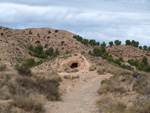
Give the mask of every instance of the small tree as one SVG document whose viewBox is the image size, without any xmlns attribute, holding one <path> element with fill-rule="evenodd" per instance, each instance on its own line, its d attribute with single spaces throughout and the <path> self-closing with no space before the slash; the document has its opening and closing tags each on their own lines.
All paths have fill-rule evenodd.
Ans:
<svg viewBox="0 0 150 113">
<path fill-rule="evenodd" d="M 104 42 L 100 45 L 106 47 L 106 43 L 103 41 Z"/>
<path fill-rule="evenodd" d="M 120 56 L 119 61 L 123 62 L 123 58 L 121 57 Z"/>
<path fill-rule="evenodd" d="M 102 55 L 102 58 L 105 59 L 109 56 L 109 53 L 108 52 L 104 52 Z"/>
<path fill-rule="evenodd" d="M 52 48 L 48 48 L 50 49 L 46 50 L 46 54 L 51 56 L 54 52 L 54 49 Z"/>
<path fill-rule="evenodd" d="M 111 40 L 109 43 L 110 46 L 113 46 L 113 42 Z"/>
<path fill-rule="evenodd" d="M 89 43 L 88 39 L 83 39 L 82 43 L 86 45 L 88 45 L 88 41 Z"/>
<path fill-rule="evenodd" d="M 40 44 L 39 46 L 35 47 L 34 52 L 38 54 L 43 54 L 44 53 L 43 48 Z"/>
<path fill-rule="evenodd" d="M 145 44 L 143 47 L 144 50 L 148 50 L 148 48 Z"/>
<path fill-rule="evenodd" d="M 29 48 L 29 50 L 34 51 L 34 49 L 33 45 L 30 45 Z"/>
<path fill-rule="evenodd" d="M 89 44 L 93 46 L 96 46 L 96 41 L 93 39 L 89 41 Z"/>
<path fill-rule="evenodd" d="M 59 55 L 58 47 L 55 51 L 55 54 L 58 55 Z"/>
<path fill-rule="evenodd" d="M 138 48 L 142 50 L 144 48 L 142 46 L 138 46 L 140 47 Z"/>
<path fill-rule="evenodd" d="M 73 38 L 81 42 L 82 42 L 83 38 L 82 37 L 78 35 L 74 35 Z"/>
<path fill-rule="evenodd" d="M 143 63 L 147 66 L 148 65 L 148 61 L 147 57 L 144 56 L 142 60 Z"/>
<path fill-rule="evenodd" d="M 150 50 L 150 45 L 148 48 L 149 52 Z"/>
<path fill-rule="evenodd" d="M 132 40 L 131 45 L 135 47 L 138 47 L 139 46 L 139 42 L 137 41 Z"/>
<path fill-rule="evenodd" d="M 90 55 L 92 55 L 92 53 L 90 49 L 88 53 Z"/>
<path fill-rule="evenodd" d="M 117 65 L 121 65 L 120 61 L 118 60 L 120 59 L 116 59 L 115 61 L 114 59 L 114 63 L 119 64 Z"/>
<path fill-rule="evenodd" d="M 100 44 L 100 42 L 97 42 L 96 45 L 99 46 Z"/>
<path fill-rule="evenodd" d="M 143 70 L 143 69 L 145 66 L 146 65 L 142 62 L 140 62 L 138 66 L 138 70 Z"/>
<path fill-rule="evenodd" d="M 115 40 L 115 44 L 117 45 L 121 45 L 121 41 L 117 40 Z"/>
<path fill-rule="evenodd" d="M 93 55 L 96 56 L 101 56 L 102 54 L 101 50 L 99 49 L 101 48 L 94 48 L 93 51 Z"/>
<path fill-rule="evenodd" d="M 106 52 L 106 50 L 105 46 L 101 46 L 101 52 L 102 54 Z"/>
<path fill-rule="evenodd" d="M 126 45 L 131 45 L 131 44 L 130 40 L 126 40 Z"/>
</svg>

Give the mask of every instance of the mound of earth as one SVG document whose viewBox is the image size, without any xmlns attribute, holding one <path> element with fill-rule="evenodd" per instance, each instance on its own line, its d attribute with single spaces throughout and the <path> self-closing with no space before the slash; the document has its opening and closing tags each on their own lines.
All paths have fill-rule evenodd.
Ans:
<svg viewBox="0 0 150 113">
<path fill-rule="evenodd" d="M 89 70 L 90 64 L 91 66 L 90 60 L 88 60 L 85 58 L 86 57 L 80 54 L 65 54 L 67 55 L 62 55 L 58 57 L 57 58 L 44 63 L 38 66 L 33 68 L 32 71 L 33 72 L 48 72 L 53 70 L 64 71 L 78 71 L 80 70 L 85 71 Z"/>
</svg>

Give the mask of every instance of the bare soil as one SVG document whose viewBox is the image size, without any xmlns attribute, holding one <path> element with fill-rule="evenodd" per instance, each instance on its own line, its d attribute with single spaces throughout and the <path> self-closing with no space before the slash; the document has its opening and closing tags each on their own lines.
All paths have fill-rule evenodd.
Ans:
<svg viewBox="0 0 150 113">
<path fill-rule="evenodd" d="M 62 84 L 61 82 L 60 90 L 61 90 L 63 94 L 62 97 L 62 101 L 54 102 L 47 102 L 46 107 L 45 105 L 46 111 L 46 113 L 98 113 L 98 108 L 96 104 L 98 97 L 99 97 L 97 92 L 100 87 L 100 82 L 106 78 L 108 78 L 112 75 L 108 74 L 102 75 L 98 75 L 97 72 L 93 71 L 95 72 L 80 72 L 68 74 L 66 73 L 60 73 L 60 74 L 62 77 L 67 75 L 67 76 L 71 75 L 70 76 L 74 75 L 75 76 L 79 76 L 79 78 L 78 79 L 68 80 L 63 80 Z"/>
</svg>

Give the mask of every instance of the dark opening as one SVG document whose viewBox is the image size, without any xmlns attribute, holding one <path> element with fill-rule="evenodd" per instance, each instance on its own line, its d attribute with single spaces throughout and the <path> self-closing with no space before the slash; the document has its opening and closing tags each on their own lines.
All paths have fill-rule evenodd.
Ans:
<svg viewBox="0 0 150 113">
<path fill-rule="evenodd" d="M 77 68 L 78 67 L 78 63 L 72 63 L 70 67 L 71 68 Z"/>
</svg>

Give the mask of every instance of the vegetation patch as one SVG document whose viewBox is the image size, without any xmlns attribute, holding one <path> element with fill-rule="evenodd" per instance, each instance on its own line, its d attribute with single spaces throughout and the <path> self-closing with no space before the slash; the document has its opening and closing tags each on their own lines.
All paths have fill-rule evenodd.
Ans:
<svg viewBox="0 0 150 113">
<path fill-rule="evenodd" d="M 40 93 L 46 95 L 46 98 L 49 100 L 55 101 L 56 100 L 60 100 L 60 95 L 58 85 L 59 87 L 59 83 L 58 81 L 54 79 L 40 78 L 35 78 L 33 79 L 26 77 L 21 78 L 23 77 L 19 78 L 17 78 L 17 82 L 23 87 L 29 90 L 35 91 Z"/>
<path fill-rule="evenodd" d="M 1 65 L 0 67 L 0 71 L 4 71 L 7 67 L 6 65 Z"/>
<path fill-rule="evenodd" d="M 55 52 L 53 48 L 50 48 L 45 51 L 43 49 L 42 45 L 37 45 L 39 46 L 33 47 L 31 44 L 29 47 L 30 52 L 29 53 L 30 55 L 35 57 L 45 59 L 49 56 L 56 57 L 60 54 L 59 53 L 58 49 L 55 50 Z"/>
</svg>

